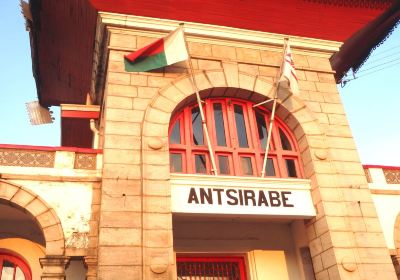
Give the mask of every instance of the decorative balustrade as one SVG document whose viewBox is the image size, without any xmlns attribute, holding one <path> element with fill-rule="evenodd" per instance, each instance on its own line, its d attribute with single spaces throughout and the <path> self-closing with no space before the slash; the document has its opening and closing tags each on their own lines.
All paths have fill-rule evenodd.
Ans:
<svg viewBox="0 0 400 280">
<path fill-rule="evenodd" d="M 364 165 L 364 170 L 368 183 L 377 183 L 396 184 L 400 184 L 400 167 L 389 166 L 371 165 Z"/>
<path fill-rule="evenodd" d="M 31 167 L 42 167 L 53 168 L 55 160 L 55 151 L 30 150 L 14 149 L 4 148 L 0 148 L 0 165 L 5 166 Z"/>
<path fill-rule="evenodd" d="M 400 184 L 400 168 L 395 168 L 397 169 L 391 168 L 384 168 L 383 171 L 387 184 Z"/>
<path fill-rule="evenodd" d="M 98 154 L 101 154 L 101 150 L 64 147 L 50 147 L 36 146 L 14 145 L 8 145 L 2 144 L 0 147 L 0 166 L 19 167 L 31 167 L 52 168 L 56 168 L 61 166 L 64 168 L 92 170 L 95 170 L 99 168 L 98 163 Z"/>
</svg>

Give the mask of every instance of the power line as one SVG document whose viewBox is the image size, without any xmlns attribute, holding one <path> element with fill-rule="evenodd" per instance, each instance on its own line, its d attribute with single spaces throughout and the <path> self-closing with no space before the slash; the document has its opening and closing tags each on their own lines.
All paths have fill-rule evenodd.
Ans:
<svg viewBox="0 0 400 280">
<path fill-rule="evenodd" d="M 391 57 L 395 57 L 398 58 L 395 56 L 400 55 L 400 53 L 397 53 L 393 54 L 387 55 L 378 59 L 376 59 L 374 58 L 376 57 L 372 57 L 375 59 L 373 59 L 370 61 L 366 61 L 363 66 L 364 68 L 367 65 L 374 64 L 376 62 L 384 60 L 387 58 Z"/>
<path fill-rule="evenodd" d="M 373 56 L 376 57 L 388 52 L 394 49 L 399 48 L 400 48 L 400 44 L 399 46 L 395 46 L 390 48 L 377 53 L 372 53 Z"/>
<path fill-rule="evenodd" d="M 395 66 L 400 65 L 400 63 L 396 63 L 394 64 L 393 64 L 377 69 L 373 71 L 371 71 L 359 76 L 355 76 L 353 72 L 353 78 L 345 79 L 342 80 L 341 85 L 342 89 L 348 82 L 361 78 L 368 76 L 380 71 L 385 70 L 389 68 L 391 68 Z"/>
<path fill-rule="evenodd" d="M 368 73 L 366 73 L 355 78 L 353 79 L 356 79 L 367 76 L 368 75 L 370 75 L 377 72 L 390 68 L 395 66 L 400 65 L 400 63 L 396 63 L 379 69 L 377 69 Z"/>
<path fill-rule="evenodd" d="M 400 56 L 399 58 L 397 58 L 393 60 L 378 64 L 374 66 L 358 71 L 358 73 L 360 73 L 365 72 L 378 67 L 394 62 L 395 62 L 400 60 Z"/>
</svg>

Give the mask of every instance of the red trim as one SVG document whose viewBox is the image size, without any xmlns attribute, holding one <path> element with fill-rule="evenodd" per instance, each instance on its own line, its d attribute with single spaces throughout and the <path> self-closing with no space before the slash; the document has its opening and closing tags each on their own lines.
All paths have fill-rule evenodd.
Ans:
<svg viewBox="0 0 400 280">
<path fill-rule="evenodd" d="M 365 169 L 372 168 L 389 169 L 400 170 L 400 166 L 393 166 L 377 165 L 370 165 L 366 164 L 368 165 L 363 165 L 364 170 Z"/>
<path fill-rule="evenodd" d="M 139 58 L 143 58 L 159 54 L 160 53 L 164 52 L 164 38 L 160 38 L 154 42 L 136 51 L 124 56 L 128 61 L 133 62 Z"/>
<path fill-rule="evenodd" d="M 12 251 L 4 249 L 0 249 L 0 278 L 2 278 L 2 275 L 3 261 L 7 261 L 13 263 L 14 265 L 19 267 L 23 273 L 25 277 L 25 280 L 31 280 L 32 278 L 32 273 L 30 268 L 27 262 L 23 257 L 16 253 Z M 13 279 L 15 279 L 15 271 L 17 270 L 14 270 L 14 274 Z"/>
<path fill-rule="evenodd" d="M 98 111 L 86 111 L 68 110 L 63 110 L 61 113 L 61 117 L 64 118 L 79 118 L 84 119 L 82 118 L 91 119 L 98 119 L 100 114 Z"/>
<path fill-rule="evenodd" d="M 250 3 L 246 1 L 215 1 L 193 0 L 189 1 L 175 0 L 168 1 L 156 0 L 138 1 L 116 0 L 112 1 L 106 0 L 89 0 L 98 11 L 175 20 L 182 22 L 193 22 L 218 25 L 267 32 L 339 41 L 344 41 L 390 6 L 389 2 L 376 7 L 357 5 L 357 2 L 370 2 L 368 1 L 331 1 L 339 3 L 335 4 L 324 3 L 324 1 L 313 1 L 291 0 L 271 1 L 255 0 Z"/>
<path fill-rule="evenodd" d="M 264 148 L 261 147 L 259 138 L 256 113 L 260 115 L 264 119 L 267 129 L 269 128 L 270 115 L 269 111 L 260 107 L 256 109 L 253 108 L 253 103 L 249 101 L 235 98 L 213 98 L 205 99 L 204 108 L 204 113 L 209 131 L 213 150 L 216 156 L 217 169 L 219 170 L 219 155 L 229 156 L 229 174 L 223 175 L 240 176 L 260 176 L 265 152 Z M 206 154 L 207 175 L 211 173 L 211 168 L 206 139 L 202 145 L 195 145 L 193 139 L 192 114 L 192 109 L 197 107 L 197 103 L 185 107 L 174 115 L 171 119 L 169 130 L 169 135 L 178 121 L 180 122 L 181 144 L 169 144 L 170 153 L 180 153 L 185 154 L 186 160 L 182 162 L 183 168 L 182 172 L 191 174 L 196 173 L 195 159 L 194 158 L 196 154 Z M 295 162 L 296 173 L 298 178 L 303 178 L 304 174 L 299 160 L 300 156 L 297 143 L 289 128 L 279 119 L 275 117 L 275 124 L 273 128 L 269 158 L 273 159 L 275 171 L 275 177 L 287 178 L 288 174 L 285 159 L 293 159 Z M 243 111 L 243 118 L 245 126 L 248 147 L 240 147 L 238 134 L 238 130 L 235 117 L 234 106 L 240 106 Z M 224 129 L 226 144 L 225 146 L 218 146 L 217 134 L 222 132 L 217 130 L 215 122 L 214 107 L 215 104 L 221 104 L 222 119 L 224 123 Z M 243 169 L 241 166 L 241 157 L 250 157 L 252 166 L 252 175 L 243 174 Z M 282 148 L 279 129 L 285 134 L 293 150 L 285 150 Z"/>
<path fill-rule="evenodd" d="M 101 149 L 80 148 L 76 147 L 61 147 L 41 146 L 22 145 L 8 144 L 0 144 L 0 148 L 5 149 L 9 149 L 30 150 L 51 151 L 67 151 L 81 153 L 87 153 L 102 154 L 103 150 Z"/>
</svg>

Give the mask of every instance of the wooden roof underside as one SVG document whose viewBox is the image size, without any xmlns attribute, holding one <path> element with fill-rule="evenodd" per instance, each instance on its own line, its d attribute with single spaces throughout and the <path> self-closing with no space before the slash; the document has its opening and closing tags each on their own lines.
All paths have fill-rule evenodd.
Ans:
<svg viewBox="0 0 400 280">
<path fill-rule="evenodd" d="M 102 11 L 204 23 L 299 36 L 339 41 L 345 41 L 354 33 L 376 17 L 388 6 L 389 1 L 347 1 L 353 5 L 337 5 L 343 2 L 338 0 L 285 0 L 275 1 L 255 0 L 251 1 L 231 0 L 210 1 L 200 0 L 151 0 L 141 1 L 119 0 L 73 0 L 65 1 L 43 0 L 30 0 L 33 17 L 33 23 L 31 32 L 33 67 L 37 85 L 38 95 L 41 104 L 46 106 L 57 105 L 61 103 L 84 104 L 90 88 L 95 28 L 96 24 L 97 11 Z"/>
</svg>

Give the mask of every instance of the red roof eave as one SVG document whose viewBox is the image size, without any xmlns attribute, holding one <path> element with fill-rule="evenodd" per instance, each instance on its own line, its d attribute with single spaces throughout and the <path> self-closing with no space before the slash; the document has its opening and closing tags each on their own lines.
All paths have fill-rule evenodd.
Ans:
<svg viewBox="0 0 400 280">
<path fill-rule="evenodd" d="M 32 35 L 33 64 L 35 68 L 35 76 L 40 104 L 44 106 L 60 105 L 61 103 L 76 104 L 85 104 L 86 96 L 90 90 L 97 11 L 112 12 L 116 13 L 203 23 L 276 33 L 337 41 L 344 41 L 357 31 L 375 18 L 390 4 L 391 0 L 380 0 L 348 1 L 348 5 L 341 0 L 285 0 L 275 1 L 255 0 L 250 2 L 237 0 L 229 1 L 214 0 L 210 1 L 202 0 L 171 0 L 167 2 L 163 0 L 132 1 L 124 0 L 89 0 L 73 1 L 31 0 L 30 5 L 33 17 Z"/>
</svg>

